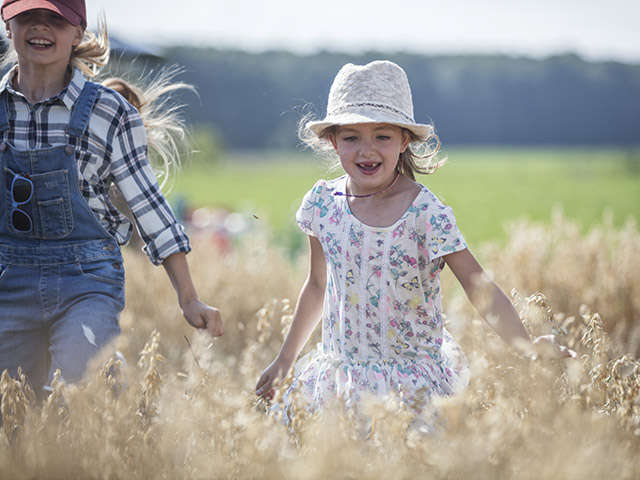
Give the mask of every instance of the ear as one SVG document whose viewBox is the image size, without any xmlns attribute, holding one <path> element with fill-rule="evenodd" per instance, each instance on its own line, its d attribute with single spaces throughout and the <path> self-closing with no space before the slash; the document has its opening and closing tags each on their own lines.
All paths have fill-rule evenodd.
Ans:
<svg viewBox="0 0 640 480">
<path fill-rule="evenodd" d="M 328 137 L 331 142 L 336 153 L 340 153 L 338 151 L 338 147 L 337 142 L 335 137 L 335 133 L 330 133 L 328 136 Z"/>
<path fill-rule="evenodd" d="M 12 37 L 12 35 L 9 23 L 5 23 L 5 33 L 8 39 L 11 39 Z"/>
<path fill-rule="evenodd" d="M 84 38 L 84 31 L 83 27 L 80 25 L 76 27 L 76 29 L 72 44 L 74 46 L 72 47 L 77 47 L 82 41 Z"/>
<path fill-rule="evenodd" d="M 406 150 L 411 141 L 411 136 L 410 132 L 403 128 L 402 130 L 402 134 L 403 138 L 402 139 L 400 153 L 404 153 Z"/>
</svg>

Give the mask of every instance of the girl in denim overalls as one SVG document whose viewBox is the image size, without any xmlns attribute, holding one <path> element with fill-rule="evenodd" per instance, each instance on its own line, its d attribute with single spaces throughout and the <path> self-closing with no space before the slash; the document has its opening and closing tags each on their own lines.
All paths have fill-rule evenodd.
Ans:
<svg viewBox="0 0 640 480">
<path fill-rule="evenodd" d="M 198 300 L 184 255 L 190 250 L 189 242 L 161 192 L 146 157 L 147 141 L 140 113 L 118 93 L 102 85 L 86 81 L 81 71 L 92 74 L 87 62 L 99 65 L 108 57 L 108 44 L 87 31 L 85 0 L 3 0 L 2 17 L 18 63 L 0 82 L 0 372 L 7 369 L 14 377 L 21 366 L 39 397 L 58 368 L 65 382 L 80 380 L 90 359 L 120 332 L 118 317 L 124 306 L 124 272 L 120 245 L 128 241 L 133 227 L 111 203 L 109 196 L 111 181 L 117 185 L 133 214 L 147 253 L 154 264 L 163 264 L 176 290 L 185 319 L 196 328 L 207 329 L 212 335 L 222 335 L 220 312 Z M 135 92 L 121 82 L 111 83 L 130 99 L 136 99 Z"/>
</svg>

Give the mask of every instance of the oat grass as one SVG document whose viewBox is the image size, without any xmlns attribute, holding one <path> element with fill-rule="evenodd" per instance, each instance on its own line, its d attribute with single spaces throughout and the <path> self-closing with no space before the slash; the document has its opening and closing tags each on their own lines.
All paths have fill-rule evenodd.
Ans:
<svg viewBox="0 0 640 480">
<path fill-rule="evenodd" d="M 542 479 L 637 478 L 640 474 L 640 365 L 635 357 L 640 326 L 637 301 L 638 233 L 632 223 L 617 231 L 605 223 L 584 236 L 577 233 L 570 221 L 557 217 L 551 228 L 522 222 L 513 226 L 506 247 L 487 246 L 482 263 L 494 270 L 502 287 L 514 286 L 513 298 L 531 334 L 554 332 L 577 351 L 578 359 L 566 362 L 543 352 L 533 363 L 509 351 L 453 288 L 446 298 L 449 327 L 465 348 L 470 362 L 471 382 L 465 393 L 432 402 L 439 413 L 438 430 L 424 434 L 417 426 L 416 420 L 396 398 L 366 401 L 361 409 L 370 420 L 365 429 L 357 418 L 337 406 L 311 416 L 299 407 L 291 431 L 266 412 L 266 405 L 256 400 L 253 391 L 259 373 L 273 358 L 291 321 L 292 302 L 303 279 L 305 258 L 295 263 L 259 237 L 224 255 L 199 244 L 188 259 L 202 298 L 222 309 L 227 333 L 217 341 L 190 329 L 182 319 L 166 275 L 132 252 L 126 256 L 128 309 L 122 318 L 123 332 L 116 345 L 125 359 L 109 356 L 98 359 L 83 383 L 69 386 L 54 381 L 52 395 L 38 406 L 24 379 L 1 376 L 3 425 L 0 434 L 0 478 L 265 478 L 284 479 L 349 478 L 509 478 Z"/>
</svg>

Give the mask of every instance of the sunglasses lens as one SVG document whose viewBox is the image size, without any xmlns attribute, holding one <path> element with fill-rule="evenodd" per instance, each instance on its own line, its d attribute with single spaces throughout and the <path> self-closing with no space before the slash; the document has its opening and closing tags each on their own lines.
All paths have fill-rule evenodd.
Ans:
<svg viewBox="0 0 640 480">
<path fill-rule="evenodd" d="M 13 184 L 12 192 L 13 198 L 16 203 L 25 203 L 30 200 L 32 193 L 32 185 L 30 181 L 21 177 L 16 177 Z"/>
<path fill-rule="evenodd" d="M 17 209 L 12 211 L 11 220 L 12 224 L 15 230 L 22 232 L 27 232 L 31 231 L 32 225 L 30 217 L 24 212 Z"/>
</svg>

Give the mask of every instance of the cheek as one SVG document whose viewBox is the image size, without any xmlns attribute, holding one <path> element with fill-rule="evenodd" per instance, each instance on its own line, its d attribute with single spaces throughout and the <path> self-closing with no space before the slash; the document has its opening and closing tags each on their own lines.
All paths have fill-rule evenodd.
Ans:
<svg viewBox="0 0 640 480">
<path fill-rule="evenodd" d="M 390 158 L 398 158 L 399 156 L 402 152 L 402 148 L 398 145 L 390 145 L 388 146 L 387 146 L 382 150 L 381 151 L 385 157 Z"/>
<path fill-rule="evenodd" d="M 340 157 L 350 157 L 354 155 L 357 151 L 357 147 L 352 143 L 338 143 L 336 147 L 336 151 Z"/>
<path fill-rule="evenodd" d="M 348 155 L 344 153 L 340 153 L 339 156 L 340 163 L 343 169 L 348 172 L 349 171 L 354 168 L 354 166 L 356 162 L 356 158 L 352 155 Z"/>
</svg>

